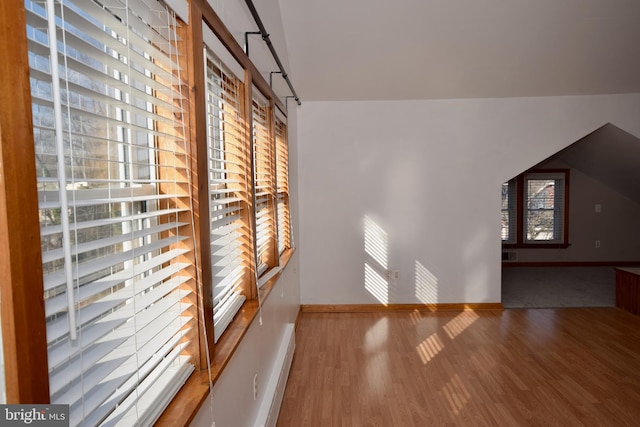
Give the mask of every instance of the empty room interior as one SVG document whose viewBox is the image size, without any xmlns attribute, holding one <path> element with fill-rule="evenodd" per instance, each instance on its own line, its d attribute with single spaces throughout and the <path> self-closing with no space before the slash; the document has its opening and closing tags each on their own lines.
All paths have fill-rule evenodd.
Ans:
<svg viewBox="0 0 640 427">
<path fill-rule="evenodd" d="M 52 418 L 57 410 L 70 426 L 460 426 L 635 425 L 640 415 L 640 58 L 640 3 L 627 0 L 544 0 L 535 2 L 379 0 L 3 0 L 0 6 L 0 97 L 0 299 L 1 335 L 0 404 L 7 404 L 2 420 L 24 420 L 31 407 Z"/>
</svg>

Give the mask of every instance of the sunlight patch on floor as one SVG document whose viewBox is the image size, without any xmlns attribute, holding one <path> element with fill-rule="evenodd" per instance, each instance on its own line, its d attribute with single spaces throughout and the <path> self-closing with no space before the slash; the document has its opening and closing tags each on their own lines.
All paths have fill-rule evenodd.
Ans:
<svg viewBox="0 0 640 427">
<path fill-rule="evenodd" d="M 455 374 L 445 385 L 441 391 L 444 395 L 451 409 L 455 415 L 459 414 L 471 397 L 470 393 L 468 391 L 457 374 Z"/>
<path fill-rule="evenodd" d="M 435 357 L 438 353 L 444 349 L 444 345 L 438 335 L 435 332 L 416 347 L 418 353 L 423 363 L 426 364 Z"/>
<path fill-rule="evenodd" d="M 479 317 L 475 312 L 471 311 L 466 311 L 461 313 L 447 323 L 443 328 L 449 337 L 450 339 L 454 339 L 463 332 L 476 321 Z"/>
</svg>

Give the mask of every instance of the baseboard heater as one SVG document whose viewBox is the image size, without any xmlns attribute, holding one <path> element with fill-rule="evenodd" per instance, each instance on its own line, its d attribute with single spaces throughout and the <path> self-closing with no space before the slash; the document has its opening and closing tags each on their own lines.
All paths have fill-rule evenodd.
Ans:
<svg viewBox="0 0 640 427">
<path fill-rule="evenodd" d="M 275 363 L 265 390 L 265 396 L 261 405 L 256 424 L 256 427 L 275 427 L 278 417 L 284 394 L 291 365 L 295 350 L 295 335 L 294 324 L 290 323 L 285 326 L 285 332 L 279 348 Z"/>
</svg>

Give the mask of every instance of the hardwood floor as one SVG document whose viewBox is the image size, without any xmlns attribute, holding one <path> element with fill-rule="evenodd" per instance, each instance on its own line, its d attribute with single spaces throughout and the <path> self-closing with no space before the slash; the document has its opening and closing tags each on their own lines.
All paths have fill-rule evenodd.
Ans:
<svg viewBox="0 0 640 427">
<path fill-rule="evenodd" d="M 380 313 L 303 313 L 297 328 L 297 348 L 278 421 L 278 426 L 557 426 L 640 426 L 640 318 L 615 308 L 593 308 L 589 309 L 544 309 L 435 313 L 406 312 Z"/>
</svg>

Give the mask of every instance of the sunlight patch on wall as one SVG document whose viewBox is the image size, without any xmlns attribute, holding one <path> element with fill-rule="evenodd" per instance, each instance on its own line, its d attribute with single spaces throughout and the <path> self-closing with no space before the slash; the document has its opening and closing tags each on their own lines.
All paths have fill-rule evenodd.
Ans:
<svg viewBox="0 0 640 427">
<path fill-rule="evenodd" d="M 388 261 L 388 241 L 387 234 L 383 229 L 367 216 L 364 216 L 364 240 L 365 258 L 364 271 L 365 289 L 380 302 L 386 305 L 389 301 L 389 288 L 387 263 Z"/>
<path fill-rule="evenodd" d="M 365 262 L 365 289 L 369 292 L 379 301 L 384 304 L 388 304 L 388 281 L 380 274 L 367 262 Z"/>
<path fill-rule="evenodd" d="M 450 339 L 454 339 L 475 322 L 479 317 L 475 312 L 469 311 L 462 312 L 447 323 L 443 328 L 449 337 Z"/>
<path fill-rule="evenodd" d="M 435 332 L 416 347 L 418 353 L 423 363 L 426 364 L 436 356 L 440 351 L 444 349 L 444 345 L 438 335 Z"/>
<path fill-rule="evenodd" d="M 415 261 L 415 297 L 421 302 L 425 304 L 438 303 L 438 278 L 434 275 L 423 265 L 419 261 Z"/>
<path fill-rule="evenodd" d="M 387 233 L 371 219 L 367 215 L 364 218 L 364 242 L 365 252 L 378 263 L 381 268 L 385 270 L 389 267 L 387 265 L 388 259 L 388 242 Z"/>
<path fill-rule="evenodd" d="M 470 393 L 468 391 L 457 374 L 455 374 L 445 385 L 441 391 L 448 403 L 455 416 L 459 414 L 471 397 Z"/>
</svg>

